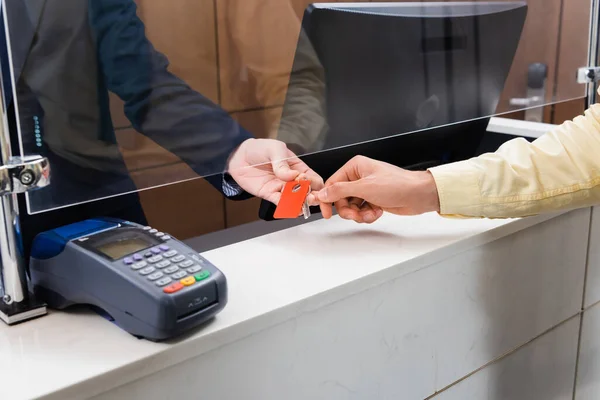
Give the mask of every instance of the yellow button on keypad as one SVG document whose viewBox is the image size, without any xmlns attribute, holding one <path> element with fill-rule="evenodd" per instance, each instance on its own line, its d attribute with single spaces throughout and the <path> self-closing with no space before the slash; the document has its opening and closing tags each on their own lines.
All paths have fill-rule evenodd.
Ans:
<svg viewBox="0 0 600 400">
<path fill-rule="evenodd" d="M 194 284 L 196 281 L 194 277 L 192 275 L 181 280 L 180 283 L 186 286 L 190 286 Z"/>
</svg>

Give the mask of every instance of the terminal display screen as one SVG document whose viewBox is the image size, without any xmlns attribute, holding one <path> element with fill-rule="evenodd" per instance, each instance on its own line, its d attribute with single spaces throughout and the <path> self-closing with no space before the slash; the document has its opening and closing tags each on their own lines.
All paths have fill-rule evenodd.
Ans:
<svg viewBox="0 0 600 400">
<path fill-rule="evenodd" d="M 158 238 L 155 234 L 133 227 L 122 226 L 115 229 L 110 229 L 102 232 L 78 239 L 72 242 L 76 245 L 82 247 L 103 257 L 110 260 L 115 261 L 129 255 L 140 252 L 146 249 L 162 244 L 162 240 Z"/>
<path fill-rule="evenodd" d="M 116 260 L 128 255 L 142 250 L 152 246 L 154 244 L 142 237 L 135 237 L 131 238 L 124 238 L 121 240 L 105 243 L 98 246 L 96 249 L 111 259 Z"/>
</svg>

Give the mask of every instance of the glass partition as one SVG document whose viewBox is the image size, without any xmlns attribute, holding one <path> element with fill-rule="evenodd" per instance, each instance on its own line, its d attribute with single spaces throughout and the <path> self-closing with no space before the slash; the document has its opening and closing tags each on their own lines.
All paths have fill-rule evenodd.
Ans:
<svg viewBox="0 0 600 400">
<path fill-rule="evenodd" d="M 580 1 L 577 22 L 563 22 L 564 0 L 545 0 L 478 2 L 352 2 L 314 3 L 304 0 L 37 0 L 5 0 L 3 14 L 9 59 L 3 56 L 2 75 L 9 112 L 17 117 L 10 126 L 20 155 L 38 154 L 50 158 L 53 183 L 47 188 L 27 194 L 28 210 L 31 214 L 188 180 L 205 178 L 221 191 L 230 169 L 231 154 L 250 137 L 282 140 L 292 152 L 325 177 L 355 153 L 396 160 L 398 165 L 422 167 L 472 156 L 491 116 L 524 112 L 525 119 L 545 121 L 541 106 L 585 97 L 586 87 L 576 83 L 576 68 L 586 65 L 589 34 L 589 1 Z M 251 150 L 261 154 L 248 158 L 245 168 L 264 163 L 268 142 Z"/>
</svg>

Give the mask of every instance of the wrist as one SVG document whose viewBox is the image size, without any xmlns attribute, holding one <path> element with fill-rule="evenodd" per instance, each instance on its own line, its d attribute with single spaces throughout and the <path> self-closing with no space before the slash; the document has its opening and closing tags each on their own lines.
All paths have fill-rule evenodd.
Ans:
<svg viewBox="0 0 600 400">
<path fill-rule="evenodd" d="M 237 147 L 231 152 L 226 161 L 226 164 L 224 172 L 228 172 L 234 170 L 239 167 L 239 161 L 237 155 L 242 151 L 244 146 L 247 145 L 248 141 L 253 140 L 252 138 L 244 140 L 238 147 Z"/>
<path fill-rule="evenodd" d="M 418 182 L 417 192 L 422 201 L 423 212 L 440 212 L 440 203 L 439 196 L 436 183 L 434 178 L 432 174 L 428 171 L 418 172 L 420 175 Z"/>
</svg>

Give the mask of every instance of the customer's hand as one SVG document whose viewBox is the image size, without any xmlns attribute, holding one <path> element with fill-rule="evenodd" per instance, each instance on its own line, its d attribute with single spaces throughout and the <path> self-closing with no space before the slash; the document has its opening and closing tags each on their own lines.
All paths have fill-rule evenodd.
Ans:
<svg viewBox="0 0 600 400">
<path fill-rule="evenodd" d="M 291 151 L 287 147 L 282 141 L 268 139 L 249 139 L 242 143 L 231 156 L 228 165 L 228 172 L 237 183 L 241 187 L 247 192 L 277 205 L 280 199 L 282 190 L 285 184 L 299 178 L 310 179 L 312 192 L 308 198 L 310 205 L 319 205 L 315 193 L 324 187 L 323 179 L 311 169 Z"/>
<path fill-rule="evenodd" d="M 318 193 L 322 215 L 327 219 L 332 217 L 332 204 L 334 204 L 341 218 L 352 220 L 361 223 L 372 223 L 382 216 L 384 211 L 401 215 L 413 215 L 435 211 L 439 211 L 439 200 L 436 186 L 432 175 L 428 172 L 414 172 L 405 170 L 386 163 L 359 156 L 348 162 L 325 183 L 325 188 Z"/>
</svg>

